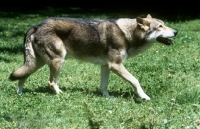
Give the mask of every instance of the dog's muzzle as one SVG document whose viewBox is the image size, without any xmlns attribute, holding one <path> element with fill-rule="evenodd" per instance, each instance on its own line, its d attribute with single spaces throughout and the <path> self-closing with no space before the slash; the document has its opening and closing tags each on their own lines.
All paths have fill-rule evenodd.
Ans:
<svg viewBox="0 0 200 129">
<path fill-rule="evenodd" d="M 173 44 L 172 40 L 171 40 L 167 38 L 161 37 L 157 37 L 156 39 L 157 41 L 166 45 L 172 45 Z M 178 31 L 175 30 L 174 32 L 174 36 L 176 36 L 178 32 Z"/>
</svg>

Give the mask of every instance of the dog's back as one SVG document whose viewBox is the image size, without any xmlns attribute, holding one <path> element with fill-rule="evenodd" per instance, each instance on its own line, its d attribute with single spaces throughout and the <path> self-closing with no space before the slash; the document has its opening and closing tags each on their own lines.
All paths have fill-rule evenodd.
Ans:
<svg viewBox="0 0 200 129">
<path fill-rule="evenodd" d="M 109 47 L 113 47 L 114 46 L 118 48 L 124 48 L 127 42 L 122 31 L 117 25 L 114 21 L 110 21 L 94 19 L 85 19 L 63 18 L 50 18 L 52 19 L 47 19 L 47 20 L 40 24 L 37 30 L 34 34 L 34 44 L 36 44 L 40 45 L 41 43 L 47 46 L 55 51 L 54 47 L 59 47 L 57 46 L 53 46 L 56 45 L 58 41 L 59 42 L 63 42 L 68 53 L 75 57 L 83 60 L 87 59 L 91 57 L 105 57 L 108 51 Z"/>
</svg>

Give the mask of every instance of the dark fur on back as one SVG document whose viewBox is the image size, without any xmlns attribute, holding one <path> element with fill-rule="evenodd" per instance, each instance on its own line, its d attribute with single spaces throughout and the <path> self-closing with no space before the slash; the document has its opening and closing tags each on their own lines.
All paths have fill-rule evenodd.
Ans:
<svg viewBox="0 0 200 129">
<path fill-rule="evenodd" d="M 124 33 L 120 30 L 118 26 L 114 21 L 115 20 L 111 20 L 87 19 L 65 18 L 51 18 L 46 20 L 34 34 L 36 42 L 37 44 L 37 38 L 39 41 L 40 35 L 44 35 L 44 39 L 47 39 L 53 41 L 52 36 L 53 35 L 55 35 L 59 37 L 65 45 L 66 49 L 74 56 L 78 58 L 81 58 L 87 56 L 95 56 L 102 55 L 106 56 L 106 54 L 108 51 L 109 47 L 121 47 L 125 44 L 127 44 L 127 42 L 125 38 L 124 37 Z M 120 35 L 117 37 L 112 34 Z M 121 39 L 121 42 L 117 41 Z M 47 31 L 51 31 L 50 33 Z M 74 29 L 77 28 L 79 29 Z M 104 35 L 103 37 L 101 36 Z M 72 53 L 75 52 L 77 53 Z"/>
</svg>

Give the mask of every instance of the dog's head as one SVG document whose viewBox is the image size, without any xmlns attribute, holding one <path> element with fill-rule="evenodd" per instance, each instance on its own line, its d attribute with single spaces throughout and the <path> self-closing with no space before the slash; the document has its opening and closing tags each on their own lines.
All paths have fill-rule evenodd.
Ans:
<svg viewBox="0 0 200 129">
<path fill-rule="evenodd" d="M 137 26 L 140 30 L 144 32 L 144 36 L 145 40 L 150 41 L 150 42 L 153 41 L 153 42 L 157 41 L 164 44 L 169 45 L 173 44 L 172 40 L 168 39 L 175 36 L 177 36 L 175 35 L 179 32 L 178 31 L 168 27 L 164 25 L 164 22 L 158 19 L 152 18 L 150 14 L 148 14 L 146 18 L 143 18 L 137 17 L 136 22 L 137 20 Z"/>
</svg>

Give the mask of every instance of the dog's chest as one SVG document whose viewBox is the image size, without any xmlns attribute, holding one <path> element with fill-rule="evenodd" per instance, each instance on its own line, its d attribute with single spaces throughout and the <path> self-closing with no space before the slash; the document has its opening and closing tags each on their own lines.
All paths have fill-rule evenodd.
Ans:
<svg viewBox="0 0 200 129">
<path fill-rule="evenodd" d="M 145 45 L 138 47 L 133 47 L 128 49 L 128 53 L 129 57 L 134 56 L 147 50 L 154 44 L 152 43 L 146 43 Z"/>
</svg>

